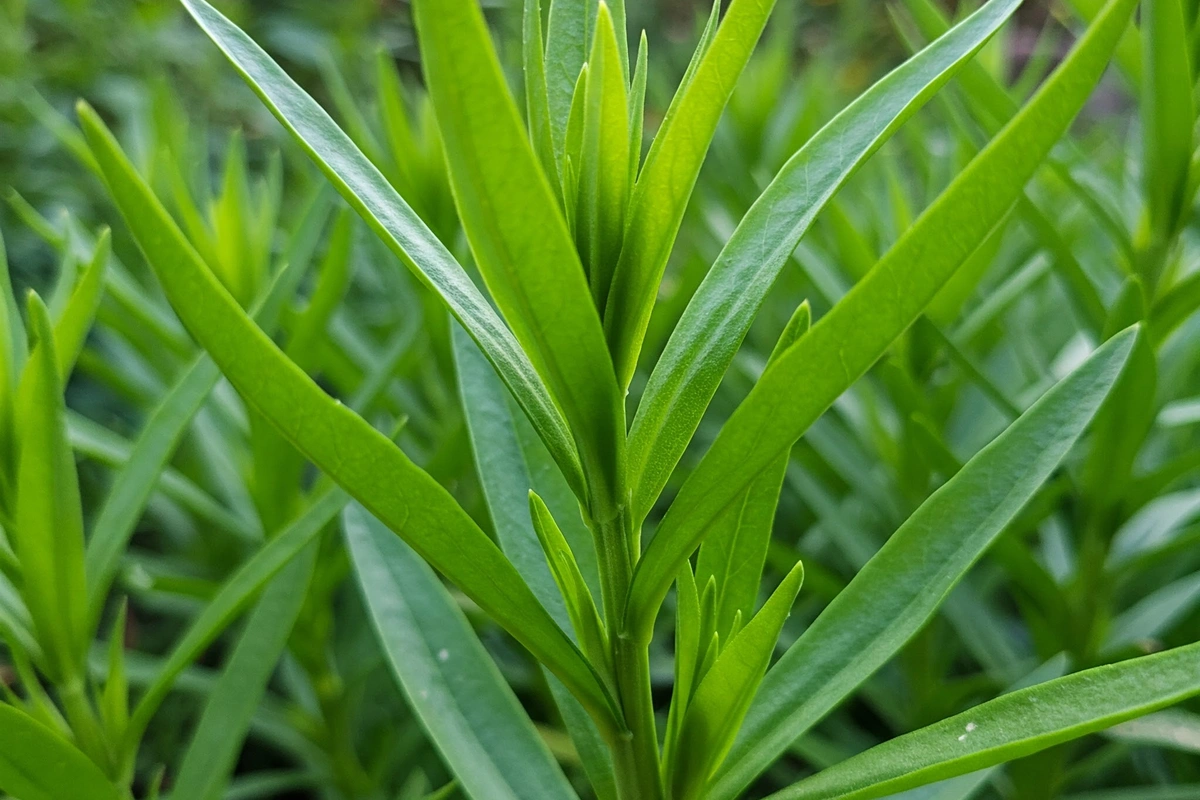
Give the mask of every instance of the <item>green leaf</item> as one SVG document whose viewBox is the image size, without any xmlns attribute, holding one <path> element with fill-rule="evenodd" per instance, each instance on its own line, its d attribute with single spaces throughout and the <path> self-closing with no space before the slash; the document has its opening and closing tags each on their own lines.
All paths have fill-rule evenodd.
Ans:
<svg viewBox="0 0 1200 800">
<path fill-rule="evenodd" d="M 605 308 L 615 266 L 621 250 L 629 192 L 630 153 L 629 100 L 611 13 L 603 0 L 599 4 L 596 32 L 589 61 L 584 108 L 583 150 L 580 165 L 580 181 L 576 227 L 576 244 L 585 268 L 596 308 Z"/>
<path fill-rule="evenodd" d="M 50 670 L 50 678 L 63 684 L 81 678 L 89 635 L 87 613 L 82 508 L 73 454 L 67 437 L 64 400 L 54 336 L 48 310 L 37 295 L 30 292 L 28 307 L 33 348 L 20 380 L 16 411 L 20 449 L 13 545 L 22 568 L 22 592 Z"/>
<path fill-rule="evenodd" d="M 304 603 L 318 554 L 318 543 L 314 541 L 306 545 L 303 553 L 275 576 L 263 592 L 209 696 L 174 780 L 176 788 L 171 795 L 172 800 L 214 800 L 222 796 L 241 752 L 245 735 L 266 691 L 267 685 L 285 648 Z"/>
<path fill-rule="evenodd" d="M 85 565 L 88 578 L 90 608 L 93 625 L 103 609 L 107 594 L 126 548 L 148 500 L 161 479 L 172 454 L 221 375 L 218 367 L 207 354 L 198 357 L 187 368 L 151 413 L 126 460 L 116 476 L 97 514 L 86 548 Z M 268 331 L 275 327 L 285 302 L 293 294 L 306 266 L 306 258 L 295 258 L 277 275 L 256 307 L 255 318 Z M 316 220 L 306 217 L 306 224 L 320 224 Z"/>
<path fill-rule="evenodd" d="M 534 527 L 564 601 L 574 629 L 583 650 L 594 664 L 605 664 L 609 654 L 607 637 L 593 598 L 584 580 L 570 547 L 546 505 L 532 490 L 529 494 L 530 511 Z"/>
<path fill-rule="evenodd" d="M 551 130 L 551 117 L 548 94 L 541 6 L 540 0 L 525 0 L 523 12 L 523 59 L 527 124 L 533 146 L 546 176 L 554 186 L 561 186 L 558 163 Z"/>
<path fill-rule="evenodd" d="M 612 721 L 611 700 L 592 669 L 539 602 L 504 555 L 436 481 L 410 461 L 398 447 L 351 410 L 334 400 L 283 354 L 220 285 L 139 176 L 94 111 L 84 105 L 80 112 L 86 136 L 105 174 L 110 191 L 180 318 L 250 405 L 267 419 L 303 454 L 396 531 L 545 664 L 602 720 Z"/>
<path fill-rule="evenodd" d="M 565 160 L 567 129 L 576 85 L 590 48 L 598 6 L 597 0 L 551 0 L 546 40 L 545 66 L 550 126 L 560 174 L 565 172 Z"/>
<path fill-rule="evenodd" d="M 125 795 L 107 779 L 101 770 L 79 750 L 25 714 L 10 706 L 0 703 L 0 790 L 23 800 L 125 800 Z"/>
<path fill-rule="evenodd" d="M 732 798 L 792 742 L 821 719 L 890 658 L 925 625 L 954 586 L 1047 479 L 1085 429 L 1123 370 L 1138 334 L 1130 330 L 1111 340 L 1070 376 L 1052 389 L 933 495 L 896 532 L 768 673 L 741 735 L 715 787 L 713 797 Z"/>
<path fill-rule="evenodd" d="M 804 567 L 798 562 L 780 584 L 764 606 L 746 626 L 729 640 L 698 686 L 683 720 L 675 763 L 668 778 L 673 782 L 673 797 L 683 799 L 702 797 L 709 780 L 715 773 L 731 747 L 769 664 L 782 627 L 789 615 L 803 581 Z"/>
<path fill-rule="evenodd" d="M 629 460 L 636 518 L 642 519 L 654 503 L 691 438 L 769 290 L 814 219 L 848 178 L 999 29 L 1019 4 L 1018 0 L 993 0 L 961 24 L 873 86 L 817 133 L 782 169 L 740 223 L 685 310 L 653 372 L 635 416 L 630 435 Z"/>
<path fill-rule="evenodd" d="M 1185 196 L 1194 145 L 1193 128 L 1196 122 L 1196 110 L 1193 100 L 1194 79 L 1190 62 L 1188 27 L 1182 0 L 1143 0 L 1141 16 L 1144 66 L 1141 105 L 1142 116 L 1143 172 L 1148 213 L 1153 234 L 1165 240 L 1172 236 L 1184 220 L 1184 212 L 1190 207 L 1192 198 Z"/>
<path fill-rule="evenodd" d="M 65 384 L 72 371 L 90 330 L 103 293 L 105 277 L 111 251 L 110 232 L 106 229 L 100 233 L 91 259 L 61 315 L 55 322 L 54 331 L 61 381 Z"/>
<path fill-rule="evenodd" d="M 575 794 L 524 711 L 448 591 L 415 552 L 360 507 L 350 506 L 342 516 L 345 535 L 362 594 L 390 667 L 438 750 L 470 796 L 489 799 L 574 798 Z"/>
<path fill-rule="evenodd" d="M 575 446 L 564 420 L 520 345 L 453 256 L 320 106 L 283 72 L 281 68 L 244 33 L 203 0 L 182 0 L 185 7 L 341 194 L 396 256 L 441 298 L 477 342 L 534 425 L 575 491 L 582 492 L 582 475 Z"/>
<path fill-rule="evenodd" d="M 1200 645 L 1193 645 L 1089 670 L 1002 696 L 964 713 L 884 743 L 771 796 L 775 800 L 866 800 L 1019 758 L 1179 702 L 1200 693 Z"/>
<path fill-rule="evenodd" d="M 582 265 L 550 187 L 538 165 L 498 62 L 482 12 L 475 0 L 421 1 L 414 8 L 426 78 L 444 140 L 457 206 L 481 274 L 502 312 L 560 405 L 576 437 L 590 493 L 603 492 L 603 497 L 580 496 L 590 504 L 618 504 L 624 501 L 621 485 L 606 485 L 618 476 L 622 479 L 624 416 L 596 307 L 592 303 Z"/>
<path fill-rule="evenodd" d="M 267 543 L 240 567 L 221 587 L 200 613 L 160 667 L 134 709 L 126 736 L 125 753 L 135 752 L 145 728 L 183 671 L 203 654 L 204 650 L 237 618 L 272 579 L 313 541 L 349 501 L 349 495 L 336 488 L 329 488 L 315 497 L 301 516 Z"/>
<path fill-rule="evenodd" d="M 723 637 L 731 636 L 735 615 L 748 619 L 756 604 L 776 510 L 790 455 L 786 454 L 757 478 L 714 528 L 701 546 L 697 562 L 696 579 L 702 585 L 713 579 L 716 590 L 715 630 Z M 810 307 L 806 301 L 800 305 L 786 327 L 767 363 L 772 363 L 809 330 L 811 319 Z"/>
<path fill-rule="evenodd" d="M 605 329 L 621 387 L 627 387 L 632 379 L 660 282 L 702 164 L 723 111 L 765 27 L 776 0 L 733 0 L 711 43 L 680 90 L 654 140 L 633 193 L 627 214 L 629 222 L 604 316 Z"/>
<path fill-rule="evenodd" d="M 704 538 L 713 523 L 763 469 L 780 457 L 851 384 L 864 374 L 920 314 L 945 283 L 1005 216 L 1038 166 L 1083 105 L 1103 71 L 1134 6 L 1134 0 L 1111 0 L 1109 7 L 1030 102 L 954 181 L 868 274 L 784 356 L 768 370 L 726 424 L 699 465 L 684 484 L 640 562 L 631 587 L 628 626 L 633 634 L 645 642 L 657 611 L 678 568 Z"/>
<path fill-rule="evenodd" d="M 9 271 L 6 246 L 0 233 L 0 467 L 0 509 L 4 509 L 10 502 L 15 487 L 12 483 L 12 476 L 16 473 L 17 459 L 17 446 L 13 424 L 15 412 L 15 399 L 18 379 L 26 357 L 26 336 L 13 292 Z"/>
<path fill-rule="evenodd" d="M 644 30 L 640 38 L 635 69 L 629 95 L 629 119 L 630 125 L 629 166 L 630 170 L 628 187 L 636 185 L 640 172 L 644 132 L 645 101 L 648 79 L 648 41 Z"/>
<path fill-rule="evenodd" d="M 538 487 L 558 501 L 555 505 L 573 514 L 582 529 L 578 503 L 566 487 L 545 450 L 514 409 L 493 370 L 460 326 L 455 325 L 452 334 L 459 387 L 477 469 L 499 545 L 541 602 L 564 629 L 574 630 L 578 641 L 580 629 L 566 603 L 534 528 L 529 497 L 531 487 Z M 547 680 L 594 789 L 605 800 L 616 797 L 610 756 L 598 730 L 577 702 L 551 674 Z M 591 572 L 595 572 L 594 543 L 586 527 L 572 538 L 576 546 L 591 550 Z M 597 659 L 594 646 L 583 649 L 595 663 L 604 663 L 606 652 Z"/>
</svg>

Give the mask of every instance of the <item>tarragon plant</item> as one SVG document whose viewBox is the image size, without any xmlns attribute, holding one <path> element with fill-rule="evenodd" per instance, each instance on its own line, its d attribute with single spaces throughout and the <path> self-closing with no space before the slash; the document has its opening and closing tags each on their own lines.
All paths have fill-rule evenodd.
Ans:
<svg viewBox="0 0 1200 800">
<path fill-rule="evenodd" d="M 990 0 L 953 26 L 920 0 L 898 21 L 916 52 L 802 143 L 748 207 L 654 351 L 646 345 L 665 273 L 720 121 L 775 7 L 771 0 L 717 1 L 691 62 L 645 153 L 648 40 L 628 48 L 624 2 L 525 1 L 518 106 L 477 0 L 416 0 L 413 6 L 438 153 L 421 159 L 403 109 L 384 107 L 387 148 L 348 134 L 251 39 L 204 0 L 181 2 L 354 212 L 453 318 L 448 336 L 479 481 L 496 534 L 491 538 L 443 486 L 361 413 L 380 390 L 376 380 L 345 405 L 310 378 L 312 351 L 343 289 L 349 217 L 339 217 L 308 325 L 293 326 L 285 349 L 270 337 L 301 266 L 276 270 L 255 224 L 277 211 L 268 190 L 253 204 L 235 158 L 212 226 L 174 179 L 177 222 L 94 110 L 81 103 L 81 158 L 98 173 L 186 331 L 204 350 L 140 445 L 155 452 L 128 461 L 161 471 L 186 422 L 222 372 L 247 404 L 263 544 L 214 595 L 129 713 L 120 647 L 113 647 L 105 685 L 90 698 L 85 657 L 123 550 L 150 489 L 145 480 L 118 480 L 85 547 L 62 399 L 62 380 L 84 337 L 106 256 L 105 240 L 59 323 L 33 299 L 29 357 L 13 303 L 3 306 L 0 452 L 12 481 L 0 483 L 5 568 L 6 634 L 55 688 L 66 718 L 41 694 L 0 706 L 0 786 L 17 797 L 126 797 L 143 732 L 178 676 L 237 614 L 263 592 L 184 763 L 175 798 L 218 794 L 236 753 L 221 741 L 222 723 L 243 734 L 259 691 L 238 692 L 238 663 L 253 665 L 265 685 L 314 573 L 319 534 L 335 516 L 381 647 L 415 714 L 464 793 L 477 798 L 570 798 L 576 794 L 441 576 L 538 661 L 594 794 L 603 800 L 737 798 L 919 634 L 967 573 L 1046 488 L 1095 419 L 1082 479 L 1100 500 L 1130 479 L 1152 409 L 1155 348 L 1195 310 L 1195 274 L 1179 280 L 1178 241 L 1193 199 L 1191 55 L 1182 0 L 1147 0 L 1134 33 L 1135 0 L 1081 3 L 1088 25 L 1069 52 L 1021 104 L 973 60 L 1016 10 L 1020 0 Z M 1071 173 L 1059 146 L 1109 64 L 1141 46 L 1131 65 L 1144 85 L 1144 215 L 1129 241 L 1128 279 L 1110 300 L 1064 257 L 1065 279 L 1098 344 L 1051 388 L 1019 405 L 1000 396 L 1013 421 L 962 464 L 920 425 L 945 477 L 776 660 L 777 643 L 805 582 L 802 563 L 773 561 L 774 586 L 759 604 L 775 516 L 795 443 L 882 358 L 950 325 L 982 278 L 978 263 L 1014 213 L 1050 238 L 1030 181 L 1047 170 Z M 1200 695 L 1200 652 L 1194 644 L 1105 665 L 1103 593 L 1122 511 L 1099 502 L 1081 523 L 1078 579 L 1066 601 L 1086 624 L 1068 650 L 1076 673 L 1050 662 L 997 698 L 875 746 L 777 791 L 774 798 L 879 798 L 1021 758 Z M 877 260 L 834 197 L 874 154 L 933 98 L 946 101 L 973 155 Z M 838 233 L 856 283 L 819 316 L 799 301 L 745 395 L 696 463 L 678 469 L 764 304 L 806 234 L 825 210 Z M 674 613 L 670 707 L 659 709 L 650 665 L 665 604 Z M 416 170 L 443 160 L 449 192 L 419 194 L 437 182 Z M 315 222 L 297 227 L 296 261 L 307 261 L 304 233 L 324 223 L 319 191 Z M 297 492 L 306 459 L 327 478 Z M 320 698 L 328 722 L 345 698 L 334 691 Z M 360 774 L 337 759 L 351 793 Z"/>
</svg>

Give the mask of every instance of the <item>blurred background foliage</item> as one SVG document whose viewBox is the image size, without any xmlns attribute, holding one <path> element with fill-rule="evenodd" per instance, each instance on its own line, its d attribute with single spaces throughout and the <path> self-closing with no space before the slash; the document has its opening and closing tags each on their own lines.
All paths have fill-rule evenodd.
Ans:
<svg viewBox="0 0 1200 800">
<path fill-rule="evenodd" d="M 1041 670 L 1062 670 L 1061 653 L 1080 666 L 1195 640 L 1200 629 L 1200 440 L 1200 359 L 1194 214 L 1174 234 L 1159 286 L 1146 293 L 1125 278 L 1145 255 L 1134 57 L 1111 71 L 1079 124 L 1011 218 L 966 266 L 979 286 L 948 287 L 924 320 L 795 447 L 775 525 L 772 561 L 779 573 L 803 555 L 809 576 L 782 643 L 785 647 L 929 493 L 1110 332 L 1155 310 L 1151 380 L 1126 393 L 1101 445 L 1083 449 L 955 593 L 939 617 L 847 706 L 802 740 L 759 788 L 765 792 L 882 740 L 966 708 Z M 330 390 L 377 420 L 408 419 L 398 441 L 489 528 L 457 389 L 445 312 L 350 214 L 336 207 L 307 161 L 174 0 L 0 0 L 0 221 L 16 286 L 62 295 L 91 256 L 99 226 L 117 221 L 82 146 L 69 109 L 84 97 L 107 118 L 210 265 L 244 303 L 261 296 L 270 274 L 290 259 L 317 266 L 283 316 L 289 353 Z M 450 779 L 395 687 L 367 622 L 338 536 L 327 537 L 289 648 L 253 721 L 230 797 L 421 797 Z M 919 1 L 818 0 L 783 3 L 724 116 L 660 294 L 642 358 L 652 364 L 695 288 L 745 210 L 788 157 L 833 114 L 930 36 L 911 16 Z M 132 683 L 146 681 L 183 626 L 263 538 L 300 509 L 314 478 L 297 458 L 281 459 L 265 429 L 222 382 L 195 418 L 139 523 L 116 584 L 131 603 L 123 631 Z M 218 4 L 327 108 L 452 250 L 466 253 L 442 165 L 438 131 L 424 98 L 408 3 L 397 0 L 229 0 Z M 683 475 L 759 375 L 776 337 L 801 299 L 822 315 L 942 190 L 998 125 L 976 84 L 954 82 L 919 114 L 840 192 L 780 278 L 680 469 Z M 88 520 L 148 416 L 196 353 L 121 226 L 114 224 L 112 261 L 96 325 L 67 391 Z M 1111 787 L 1200 783 L 1200 716 L 1184 709 L 988 773 L 945 797 L 1047 798 Z M 1032 0 L 978 58 L 983 83 L 1017 102 L 1030 95 L 1081 27 L 1073 5 Z M 647 133 L 652 133 L 697 40 L 707 4 L 691 0 L 629 3 L 630 32 L 647 29 L 652 54 Z M 164 766 L 169 784 L 230 643 L 222 639 L 183 675 L 139 752 L 137 786 L 146 788 Z M 561 761 L 577 764 L 541 677 L 522 653 L 465 603 L 466 610 Z M 519 59 L 519 7 L 485 0 L 515 78 Z M 1126 548 L 1112 569 L 1088 572 L 1080 529 Z M 664 644 L 655 660 L 656 688 L 670 695 L 670 655 Z"/>
</svg>

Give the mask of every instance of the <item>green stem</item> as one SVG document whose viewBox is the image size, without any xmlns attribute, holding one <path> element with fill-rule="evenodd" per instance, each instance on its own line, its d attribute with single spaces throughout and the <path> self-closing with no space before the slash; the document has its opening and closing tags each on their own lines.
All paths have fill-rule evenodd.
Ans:
<svg viewBox="0 0 1200 800">
<path fill-rule="evenodd" d="M 613 676 L 618 700 L 628 731 L 610 742 L 620 800 L 661 800 L 663 794 L 649 668 L 648 650 L 623 631 L 625 603 L 634 566 L 633 547 L 636 537 L 632 535 L 628 509 L 623 505 L 595 522 L 606 621 L 611 639 Z"/>
</svg>

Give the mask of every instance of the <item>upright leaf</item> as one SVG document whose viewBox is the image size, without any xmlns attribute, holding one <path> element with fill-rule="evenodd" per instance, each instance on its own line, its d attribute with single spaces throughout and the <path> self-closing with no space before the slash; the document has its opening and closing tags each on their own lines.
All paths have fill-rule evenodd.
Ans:
<svg viewBox="0 0 1200 800">
<path fill-rule="evenodd" d="M 1144 61 L 1141 106 L 1142 113 L 1143 173 L 1148 214 L 1153 235 L 1164 239 L 1174 234 L 1193 198 L 1185 196 L 1194 144 L 1193 129 L 1196 122 L 1196 109 L 1193 100 L 1194 77 L 1190 57 L 1189 27 L 1182 0 L 1143 0 L 1141 21 L 1144 43 L 1142 50 Z"/>
<path fill-rule="evenodd" d="M 106 229 L 100 233 L 92 256 L 61 315 L 55 323 L 54 332 L 61 380 L 65 383 L 69 377 L 90 330 L 102 295 L 111 249 L 110 233 Z"/>
<path fill-rule="evenodd" d="M 789 615 L 803 580 L 804 570 L 798 562 L 780 584 L 767 602 L 748 624 L 728 642 L 697 688 L 683 720 L 675 764 L 671 774 L 675 797 L 681 799 L 702 797 L 709 780 L 715 773 L 731 747 L 769 664 L 782 627 Z"/>
<path fill-rule="evenodd" d="M 567 129 L 575 87 L 589 51 L 598 5 L 597 0 L 551 0 L 546 40 L 545 63 L 549 116 L 554 148 L 561 173 L 565 168 L 564 159 Z"/>
<path fill-rule="evenodd" d="M 652 144 L 630 202 L 625 239 L 604 313 L 605 329 L 620 385 L 627 388 L 633 375 L 660 282 L 702 164 L 726 104 L 765 27 L 776 0 L 733 0 L 711 43 L 680 90 L 681 94 L 670 110 Z"/>
<path fill-rule="evenodd" d="M 652 507 L 686 447 L 774 281 L 815 218 L 846 180 L 997 31 L 1019 4 L 1019 0 L 992 0 L 960 25 L 888 75 L 841 112 L 790 159 L 744 217 L 685 310 L 653 372 L 635 416 L 630 433 L 629 456 L 635 513 L 640 520 Z"/>
<path fill-rule="evenodd" d="M 82 508 L 73 454 L 67 436 L 63 392 L 53 330 L 48 311 L 37 294 L 30 293 L 28 306 L 33 348 L 19 384 L 17 407 L 20 452 L 13 545 L 21 565 L 23 595 L 55 681 L 68 683 L 80 680 L 88 639 Z"/>
<path fill-rule="evenodd" d="M 949 278 L 1005 216 L 1040 163 L 1081 108 L 1106 66 L 1136 0 L 1111 0 L 1105 11 L 1034 97 L 1011 122 L 958 176 L 860 283 L 853 289 L 765 374 L 727 422 L 703 460 L 683 486 L 640 563 L 631 588 L 628 623 L 632 633 L 645 641 L 656 613 L 679 566 L 703 540 L 713 522 L 761 471 L 787 450 L 830 405 L 880 357 L 923 310 Z"/>
<path fill-rule="evenodd" d="M 204 0 L 182 0 L 188 11 L 341 194 L 396 256 L 441 298 L 478 343 L 541 436 L 575 491 L 582 493 L 582 475 L 575 446 L 564 420 L 520 345 L 453 256 L 326 112 L 245 34 Z"/>
<path fill-rule="evenodd" d="M 358 506 L 350 506 L 342 517 L 345 535 L 362 594 L 390 666 L 422 724 L 468 795 L 481 800 L 523 800 L 527 798 L 573 798 L 577 797 L 533 727 L 527 715 L 457 605 L 431 569 L 408 546 Z"/>
<path fill-rule="evenodd" d="M 624 501 L 620 485 L 605 485 L 622 476 L 623 413 L 596 308 L 591 301 L 583 268 L 546 178 L 539 167 L 504 78 L 482 13 L 475 0 L 419 0 L 414 8 L 426 77 L 444 140 L 456 202 L 480 272 L 514 332 L 556 398 L 576 436 L 590 490 L 604 491 L 608 496 L 587 501 L 614 504 Z"/>
<path fill-rule="evenodd" d="M 1051 474 L 1082 433 L 1123 370 L 1136 339 L 1136 331 L 1128 331 L 1111 340 L 1074 373 L 1052 389 L 927 500 L 886 543 L 768 673 L 728 763 L 718 778 L 713 797 L 732 798 L 788 746 L 829 712 L 898 651 L 927 622 L 951 590 Z"/>
</svg>

